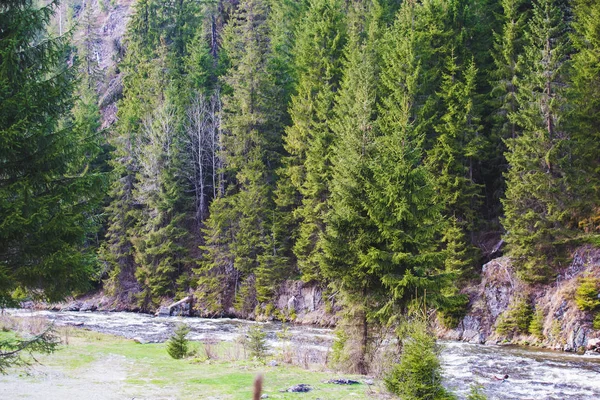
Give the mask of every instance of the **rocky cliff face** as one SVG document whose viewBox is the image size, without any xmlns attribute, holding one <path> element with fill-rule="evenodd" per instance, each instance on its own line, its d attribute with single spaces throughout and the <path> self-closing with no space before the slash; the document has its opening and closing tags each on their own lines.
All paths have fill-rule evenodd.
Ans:
<svg viewBox="0 0 600 400">
<path fill-rule="evenodd" d="M 118 64 L 122 59 L 124 52 L 123 39 L 127 29 L 127 24 L 132 13 L 135 0 L 63 0 L 58 7 L 52 24 L 57 33 L 74 28 L 73 41 L 74 46 L 81 45 L 86 37 L 92 38 L 93 42 L 91 51 L 99 69 L 98 83 L 97 90 L 102 117 L 102 127 L 105 128 L 113 124 L 116 120 L 117 108 L 116 102 L 121 97 L 123 88 Z M 90 14 L 91 32 L 86 32 L 87 16 L 88 11 Z"/>
<path fill-rule="evenodd" d="M 455 329 L 438 328 L 438 335 L 443 338 L 481 343 L 525 343 L 569 351 L 578 351 L 582 349 L 595 347 L 600 337 L 600 331 L 592 329 L 592 314 L 579 310 L 573 299 L 581 277 L 600 277 L 600 249 L 587 246 L 578 249 L 574 254 L 570 265 L 561 270 L 554 281 L 546 285 L 529 286 L 517 278 L 510 259 L 506 257 L 497 258 L 484 265 L 482 271 L 482 278 L 479 284 L 464 291 L 470 297 L 469 312 Z M 499 319 L 509 308 L 517 298 L 525 298 L 533 309 L 543 311 L 543 339 L 527 334 L 500 335 L 496 330 Z"/>
</svg>

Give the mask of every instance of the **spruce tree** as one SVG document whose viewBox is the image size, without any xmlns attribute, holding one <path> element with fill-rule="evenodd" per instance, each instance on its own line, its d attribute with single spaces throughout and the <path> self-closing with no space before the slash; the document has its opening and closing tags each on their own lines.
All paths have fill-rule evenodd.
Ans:
<svg viewBox="0 0 600 400">
<path fill-rule="evenodd" d="M 68 64 L 68 37 L 48 37 L 46 29 L 56 9 L 58 1 L 38 8 L 32 0 L 13 0 L 0 6 L 0 112 L 0 171 L 0 289 L 0 307 L 10 304 L 13 291 L 18 288 L 35 298 L 51 301 L 58 301 L 76 289 L 83 289 L 88 285 L 96 266 L 92 248 L 86 246 L 86 238 L 95 231 L 98 220 L 94 212 L 102 198 L 104 177 L 90 165 L 99 150 L 98 142 L 87 136 L 88 131 L 74 122 L 70 114 L 76 69 Z"/>
<path fill-rule="evenodd" d="M 167 351 L 170 356 L 175 359 L 180 359 L 184 358 L 188 355 L 189 351 L 189 342 L 186 336 L 190 332 L 190 328 L 185 324 L 180 324 L 176 329 L 173 335 L 167 342 Z"/>
<path fill-rule="evenodd" d="M 329 194 L 328 183 L 331 176 L 331 167 L 332 145 L 335 141 L 331 126 L 333 115 L 334 96 L 339 87 L 342 65 L 341 60 L 343 47 L 345 42 L 345 24 L 341 2 L 337 0 L 311 0 L 308 11 L 299 27 L 294 54 L 298 76 L 297 92 L 293 97 L 289 111 L 293 124 L 286 130 L 285 141 L 285 148 L 289 154 L 286 160 L 285 178 L 290 180 L 294 190 L 286 190 L 290 200 L 283 204 L 295 203 L 294 215 L 298 221 L 298 233 L 293 250 L 304 281 L 319 280 L 320 260 L 322 253 L 322 236 L 325 228 L 324 219 L 328 209 L 327 202 Z"/>
<path fill-rule="evenodd" d="M 164 297 L 186 292 L 188 283 L 186 277 L 191 271 L 187 254 L 192 246 L 193 210 L 188 183 L 181 172 L 185 158 L 184 121 L 186 101 L 191 97 L 180 95 L 184 82 L 184 61 L 188 56 L 182 43 L 189 41 L 195 32 L 199 17 L 196 3 L 191 1 L 173 3 L 145 0 L 137 3 L 127 36 L 128 51 L 123 65 L 124 97 L 119 106 L 119 120 L 113 142 L 116 149 L 113 165 L 117 176 L 112 191 L 113 200 L 108 209 L 110 220 L 103 256 L 111 270 L 108 285 L 115 294 L 138 293 L 139 306 L 147 310 L 152 308 Z"/>
<path fill-rule="evenodd" d="M 450 246 L 465 246 L 470 249 L 461 254 L 463 272 L 474 263 L 474 248 L 466 243 L 473 243 L 473 233 L 476 229 L 477 213 L 480 204 L 481 188 L 474 180 L 475 165 L 480 156 L 482 141 L 480 133 L 479 119 L 474 107 L 476 71 L 473 59 L 462 67 L 458 65 L 455 57 L 452 55 L 448 58 L 439 93 L 444 110 L 434 129 L 437 134 L 433 147 L 428 153 L 426 163 L 435 178 L 436 203 L 444 205 L 444 216 L 455 223 L 447 226 L 453 230 L 453 234 L 445 236 Z M 458 259 L 458 254 L 453 254 L 454 259 Z M 453 225 L 461 229 L 453 229 Z"/>
<path fill-rule="evenodd" d="M 519 107 L 509 118 L 521 128 L 518 137 L 507 139 L 507 149 L 506 157 L 510 167 L 506 175 L 506 197 L 503 202 L 505 213 L 503 224 L 506 231 L 505 239 L 522 277 L 530 281 L 540 281 L 550 278 L 550 264 L 556 253 L 555 243 L 570 236 L 569 223 L 573 192 L 570 179 L 571 142 L 563 121 L 567 105 L 565 94 L 567 82 L 567 64 L 569 56 L 568 26 L 565 11 L 561 6 L 563 2 L 552 0 L 534 1 L 532 16 L 526 36 L 526 44 L 520 62 L 522 66 L 517 98 Z"/>
<path fill-rule="evenodd" d="M 494 33 L 494 42 L 491 51 L 494 63 L 489 73 L 490 87 L 490 115 L 491 125 L 489 139 L 486 141 L 484 151 L 493 166 L 488 174 L 488 193 L 493 199 L 493 204 L 500 206 L 499 199 L 503 197 L 505 189 L 503 175 L 507 170 L 508 166 L 505 157 L 506 148 L 505 139 L 514 138 L 519 134 L 519 126 L 510 120 L 509 115 L 517 111 L 518 56 L 522 54 L 523 46 L 523 37 L 527 15 L 524 0 L 501 0 L 502 12 L 499 18 L 502 23 L 501 31 Z M 497 210 L 494 214 L 498 214 Z"/>
<path fill-rule="evenodd" d="M 370 272 L 370 265 L 363 261 L 372 245 L 378 243 L 378 228 L 369 218 L 364 202 L 367 197 L 365 182 L 370 179 L 370 164 L 375 156 L 374 145 L 377 128 L 375 124 L 377 113 L 378 48 L 382 31 L 383 8 L 376 1 L 354 2 L 349 10 L 348 27 L 348 39 L 345 49 L 344 73 L 334 109 L 335 117 L 331 125 L 336 138 L 333 148 L 329 204 L 328 212 L 325 218 L 326 229 L 323 238 L 323 260 L 321 268 L 324 277 L 331 281 L 335 287 L 342 291 L 341 299 L 347 312 L 345 316 L 348 324 L 358 326 L 359 337 L 350 337 L 346 344 L 359 354 L 354 361 L 356 371 L 362 374 L 368 373 L 369 326 L 383 295 L 379 276 Z"/>
<path fill-rule="evenodd" d="M 598 204 L 600 184 L 598 172 L 600 171 L 599 149 L 600 127 L 600 4 L 593 1 L 581 0 L 574 3 L 575 20 L 573 26 L 574 30 L 572 34 L 573 44 L 576 51 L 572 58 L 572 67 L 571 88 L 568 94 L 572 104 L 568 119 L 568 125 L 572 134 L 575 156 L 570 160 L 573 164 L 574 178 L 573 187 L 577 189 L 576 217 L 581 227 L 587 232 L 595 232 L 600 224 Z"/>
<path fill-rule="evenodd" d="M 236 292 L 236 303 L 242 313 L 247 314 L 253 310 L 253 293 L 258 290 L 262 301 L 273 293 L 275 283 L 281 279 L 281 264 L 275 262 L 268 256 L 273 205 L 272 193 L 276 178 L 275 170 L 278 165 L 281 152 L 281 124 L 282 106 L 279 102 L 280 90 L 275 86 L 271 66 L 272 49 L 269 40 L 268 8 L 266 2 L 261 0 L 249 0 L 241 3 L 225 34 L 224 47 L 230 67 L 223 79 L 228 94 L 223 99 L 223 115 L 222 120 L 224 132 L 222 154 L 224 161 L 225 188 L 224 195 L 214 200 L 210 209 L 211 214 L 205 232 L 207 252 L 199 271 L 202 275 L 199 285 L 210 290 L 203 289 L 202 298 L 218 295 L 212 291 L 212 277 L 227 275 Z"/>
<path fill-rule="evenodd" d="M 434 202 L 434 178 L 424 164 L 424 143 L 429 121 L 420 114 L 425 111 L 421 105 L 422 94 L 430 89 L 431 76 L 422 72 L 431 43 L 430 31 L 419 28 L 431 15 L 422 5 L 407 2 L 402 5 L 394 25 L 387 35 L 381 77 L 383 97 L 377 125 L 380 133 L 375 142 L 374 156 L 370 166 L 372 177 L 367 183 L 365 203 L 370 220 L 378 228 L 377 243 L 372 245 L 361 261 L 379 278 L 390 294 L 389 299 L 378 313 L 384 319 L 391 317 L 396 306 L 406 307 L 417 290 L 420 294 L 426 289 L 431 303 L 440 302 L 441 296 L 440 288 L 445 280 L 444 269 L 445 255 L 439 244 L 445 223 L 442 214 L 442 204 Z"/>
</svg>

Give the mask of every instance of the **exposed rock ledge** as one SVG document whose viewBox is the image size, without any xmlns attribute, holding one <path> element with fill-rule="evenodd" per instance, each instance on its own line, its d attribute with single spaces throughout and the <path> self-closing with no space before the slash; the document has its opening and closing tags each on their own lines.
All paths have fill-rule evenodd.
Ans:
<svg viewBox="0 0 600 400">
<path fill-rule="evenodd" d="M 515 343 L 528 344 L 566 351 L 580 351 L 584 349 L 600 353 L 600 331 L 592 329 L 592 315 L 579 310 L 574 301 L 574 295 L 580 277 L 587 276 L 600 277 L 600 250 L 589 246 L 578 248 L 574 254 L 572 263 L 560 272 L 555 281 L 547 285 L 530 286 L 519 280 L 508 257 L 500 257 L 489 262 L 482 267 L 481 283 L 463 290 L 470 297 L 469 312 L 462 320 L 456 329 L 445 329 L 439 326 L 437 333 L 440 338 L 478 343 Z M 333 315 L 336 310 L 334 302 L 323 298 L 323 292 L 318 285 L 289 280 L 283 283 L 279 289 L 275 305 L 283 315 L 290 315 L 292 310 L 295 315 L 294 322 L 300 324 L 311 324 L 325 326 L 334 326 L 338 319 Z M 545 317 L 543 326 L 544 340 L 528 335 L 520 335 L 509 337 L 499 335 L 494 331 L 499 316 L 507 310 L 513 298 L 526 293 L 534 308 L 543 310 Z M 42 305 L 37 307 L 59 310 L 100 311 L 140 311 L 129 303 L 112 298 L 100 292 L 59 305 Z M 164 307 L 172 303 L 172 299 L 165 299 Z M 231 317 L 241 316 L 233 314 L 227 314 Z M 253 314 L 247 318 L 254 319 Z"/>
<path fill-rule="evenodd" d="M 282 315 L 294 315 L 293 322 L 297 324 L 328 326 L 334 326 L 338 318 L 326 311 L 322 288 L 316 284 L 290 280 L 282 283 L 280 287 L 274 304 Z M 50 309 L 56 311 L 100 311 L 117 312 L 121 311 L 140 312 L 139 308 L 128 301 L 106 295 L 102 290 L 75 299 L 71 299 L 63 303 L 53 304 L 34 304 L 30 302 L 21 306 L 25 308 Z M 176 302 L 172 299 L 166 299 L 156 310 L 156 315 L 190 315 L 190 308 L 180 308 L 181 303 L 189 304 L 191 300 L 187 298 Z M 243 317 L 232 311 L 228 314 L 223 314 L 224 317 Z M 254 314 L 250 314 L 247 319 L 255 319 Z M 195 313 L 191 310 L 191 315 L 202 316 Z"/>
<path fill-rule="evenodd" d="M 580 277 L 587 276 L 600 277 L 600 249 L 586 246 L 578 249 L 574 254 L 572 263 L 560 272 L 553 283 L 546 285 L 529 286 L 517 278 L 509 257 L 497 258 L 484 265 L 480 284 L 465 290 L 470 299 L 470 310 L 455 329 L 438 328 L 438 334 L 441 338 L 479 343 L 523 343 L 567 351 L 600 350 L 600 331 L 592 329 L 592 314 L 578 310 L 574 300 L 574 295 Z M 494 331 L 499 316 L 506 311 L 515 296 L 526 294 L 535 308 L 543 310 L 544 316 L 543 331 L 545 339 L 541 340 L 529 335 L 519 335 L 511 337 L 501 336 Z"/>
</svg>

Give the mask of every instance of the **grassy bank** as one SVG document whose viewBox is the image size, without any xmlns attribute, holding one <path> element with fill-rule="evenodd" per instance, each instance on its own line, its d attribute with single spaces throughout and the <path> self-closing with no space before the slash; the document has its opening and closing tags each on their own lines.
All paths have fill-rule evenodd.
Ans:
<svg viewBox="0 0 600 400">
<path fill-rule="evenodd" d="M 36 365 L 29 371 L 18 369 L 11 370 L 7 376 L 0 376 L 0 398 L 51 399 L 55 398 L 120 399 L 251 399 L 253 380 L 257 374 L 264 374 L 264 392 L 272 399 L 318 399 L 387 398 L 380 385 L 335 385 L 322 382 L 338 375 L 320 370 L 309 370 L 281 363 L 273 367 L 247 360 L 239 346 L 231 343 L 214 344 L 211 349 L 211 359 L 207 359 L 206 351 L 196 342 L 196 356 L 181 360 L 175 360 L 169 357 L 164 344 L 139 344 L 130 340 L 80 329 L 64 328 L 60 332 L 64 345 L 54 354 L 39 357 L 40 365 Z M 300 383 L 308 384 L 314 389 L 307 393 L 286 393 L 281 391 Z M 362 377 L 343 376 L 361 381 Z"/>
</svg>

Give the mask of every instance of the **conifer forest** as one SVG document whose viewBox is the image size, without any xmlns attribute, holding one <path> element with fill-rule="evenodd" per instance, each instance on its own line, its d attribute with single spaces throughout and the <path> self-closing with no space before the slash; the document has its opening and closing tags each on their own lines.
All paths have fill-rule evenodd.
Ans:
<svg viewBox="0 0 600 400">
<path fill-rule="evenodd" d="M 369 329 L 385 326 L 414 306 L 432 308 L 444 324 L 452 327 L 466 314 L 469 300 L 462 289 L 478 281 L 482 265 L 501 254 L 511 257 L 519 278 L 531 285 L 546 285 L 569 260 L 571 250 L 582 245 L 600 246 L 600 4 L 595 0 L 134 0 L 123 41 L 114 40 L 114 66 L 108 69 L 99 66 L 90 1 L 4 0 L 0 6 L 0 304 L 7 307 L 25 297 L 53 301 L 99 288 L 143 312 L 154 312 L 166 300 L 194 295 L 198 316 L 284 317 L 273 302 L 282 284 L 291 279 L 319 285 L 332 310 L 362 329 L 365 347 Z M 110 103 L 115 104 L 113 119 L 105 116 Z M 358 359 L 358 371 L 364 373 L 364 359 Z"/>
</svg>

